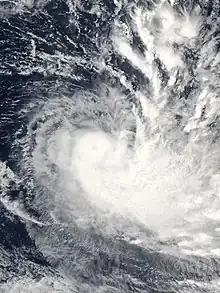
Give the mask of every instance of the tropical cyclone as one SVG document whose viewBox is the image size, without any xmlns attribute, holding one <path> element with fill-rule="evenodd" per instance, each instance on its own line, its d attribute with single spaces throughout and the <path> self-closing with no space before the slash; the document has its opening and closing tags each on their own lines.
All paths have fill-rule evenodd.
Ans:
<svg viewBox="0 0 220 293">
<path fill-rule="evenodd" d="M 1 289 L 5 292 L 43 292 L 48 289 L 54 292 L 163 292 L 219 292 L 219 205 L 220 179 L 219 162 L 219 51 L 217 3 L 205 2 L 187 3 L 180 1 L 139 2 L 135 1 L 97 1 L 85 4 L 80 1 L 48 1 L 42 5 L 41 1 L 17 1 L 1 10 L 2 14 L 2 31 L 10 50 L 2 47 L 1 68 L 6 80 L 1 82 L 4 95 L 2 101 L 1 134 L 2 158 L 1 169 L 2 235 L 7 240 L 1 243 L 0 252 L 4 265 Z M 9 266 L 10 253 L 16 256 Z M 12 236 L 12 230 L 16 232 L 16 240 Z"/>
</svg>

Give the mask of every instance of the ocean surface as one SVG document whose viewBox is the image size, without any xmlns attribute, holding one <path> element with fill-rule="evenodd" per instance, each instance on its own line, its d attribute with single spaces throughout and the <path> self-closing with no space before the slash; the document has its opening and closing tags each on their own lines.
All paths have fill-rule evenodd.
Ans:
<svg viewBox="0 0 220 293">
<path fill-rule="evenodd" d="M 165 0 L 20 0 L 8 1 L 0 0 L 0 293 L 123 293 L 127 292 L 152 293 L 220 293 L 220 51 L 220 2 L 212 0 Z"/>
</svg>

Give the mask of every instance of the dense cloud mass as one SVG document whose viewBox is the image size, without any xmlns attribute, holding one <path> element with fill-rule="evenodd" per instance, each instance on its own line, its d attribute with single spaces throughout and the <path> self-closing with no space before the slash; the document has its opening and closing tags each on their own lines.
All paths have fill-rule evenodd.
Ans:
<svg viewBox="0 0 220 293">
<path fill-rule="evenodd" d="M 70 0 L 16 0 L 0 2 L 0 191 L 0 291 L 14 293 L 73 293 L 148 292 L 152 293 L 173 292 L 189 293 L 206 292 L 218 293 L 220 289 L 220 211 L 220 131 L 219 107 L 220 79 L 219 27 L 220 21 L 218 1 L 178 1 L 96 0 L 92 1 Z"/>
</svg>

